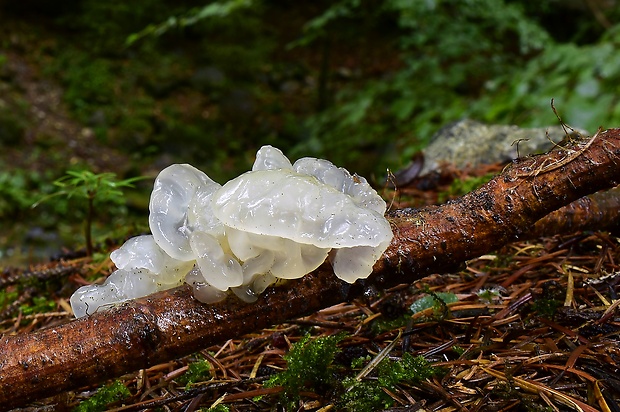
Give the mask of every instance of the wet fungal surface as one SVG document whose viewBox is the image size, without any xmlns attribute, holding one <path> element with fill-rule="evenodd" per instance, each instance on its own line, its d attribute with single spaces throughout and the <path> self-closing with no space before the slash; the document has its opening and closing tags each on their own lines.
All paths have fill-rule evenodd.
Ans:
<svg viewBox="0 0 620 412">
<path fill-rule="evenodd" d="M 363 177 L 350 173 L 326 160 L 306 157 L 292 163 L 280 150 L 271 146 L 264 146 L 258 151 L 252 170 L 222 185 L 213 181 L 203 172 L 188 164 L 174 164 L 161 171 L 155 181 L 149 204 L 149 224 L 152 234 L 134 237 L 109 255 L 118 269 L 109 276 L 102 285 L 85 285 L 76 291 L 70 300 L 75 317 L 82 317 L 127 301 L 187 283 L 192 286 L 195 298 L 204 303 L 214 303 L 227 298 L 229 290 L 244 302 L 254 302 L 265 289 L 283 279 L 298 279 L 318 268 L 329 257 L 335 276 L 350 283 L 370 275 L 373 266 L 388 246 L 393 236 L 389 222 L 385 219 L 386 203 Z"/>
</svg>

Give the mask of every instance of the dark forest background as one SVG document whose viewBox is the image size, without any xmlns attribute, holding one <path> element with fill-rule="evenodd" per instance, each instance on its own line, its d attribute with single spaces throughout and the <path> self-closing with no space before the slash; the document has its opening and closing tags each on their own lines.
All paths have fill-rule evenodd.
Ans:
<svg viewBox="0 0 620 412">
<path fill-rule="evenodd" d="M 442 125 L 467 117 L 490 123 L 515 124 L 526 127 L 558 124 L 549 104 L 552 98 L 565 122 L 593 132 L 599 127 L 620 126 L 620 8 L 615 0 L 351 0 L 306 2 L 281 0 L 159 1 L 102 1 L 0 0 L 0 261 L 49 254 L 61 246 L 80 247 L 80 228 L 87 212 L 79 196 L 55 196 L 33 209 L 30 205 L 60 190 L 53 182 L 69 172 L 115 173 L 119 179 L 147 176 L 134 190 L 125 189 L 121 197 L 97 198 L 95 236 L 100 242 L 145 231 L 149 189 L 157 172 L 171 163 L 192 163 L 221 183 L 248 169 L 258 148 L 265 143 L 277 146 L 292 158 L 311 156 L 326 158 L 381 185 L 387 170 L 403 167 Z"/>
</svg>

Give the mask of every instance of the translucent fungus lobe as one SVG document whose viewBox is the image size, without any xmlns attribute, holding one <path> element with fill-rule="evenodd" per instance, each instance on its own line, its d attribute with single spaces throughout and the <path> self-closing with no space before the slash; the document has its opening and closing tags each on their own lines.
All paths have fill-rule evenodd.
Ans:
<svg viewBox="0 0 620 412">
<path fill-rule="evenodd" d="M 210 209 L 211 196 L 215 188 L 219 188 L 219 184 L 210 179 L 205 173 L 187 164 L 176 164 L 168 167 L 161 172 L 156 179 L 149 203 L 149 226 L 157 244 L 169 255 L 176 259 L 189 261 L 195 259 L 189 243 L 189 234 L 196 230 L 217 233 L 221 231 L 221 225 L 214 219 Z"/>
<path fill-rule="evenodd" d="M 187 164 L 175 164 L 164 169 L 156 178 L 149 206 L 149 224 L 152 234 L 131 239 L 110 256 L 118 268 L 102 285 L 83 286 L 72 296 L 71 303 L 77 317 L 94 313 L 97 309 L 179 285 L 183 280 L 192 286 L 197 299 L 209 303 L 224 299 L 229 288 L 241 299 L 250 302 L 279 279 L 293 279 L 301 277 L 318 267 L 328 258 L 337 276 L 350 283 L 370 275 L 373 266 L 390 243 L 392 236 L 390 225 L 384 216 L 386 204 L 364 178 L 350 173 L 326 160 L 302 157 L 293 164 L 279 149 L 264 145 L 258 152 L 256 160 L 251 170 L 221 186 L 201 171 Z"/>
<path fill-rule="evenodd" d="M 259 250 L 274 252 L 276 256 L 271 272 L 286 262 L 291 268 L 302 267 L 306 274 L 320 265 L 330 249 L 337 249 L 332 258 L 336 275 L 349 282 L 370 275 L 372 266 L 387 247 L 392 237 L 391 227 L 384 216 L 386 204 L 362 177 L 355 176 L 325 160 L 310 158 L 299 159 L 293 166 L 279 150 L 266 145 L 259 151 L 253 170 L 233 179 L 217 190 L 213 197 L 213 213 L 227 228 L 230 247 L 237 257 L 254 250 L 249 256 L 256 256 Z M 287 240 L 297 246 L 282 254 L 278 254 L 278 248 L 283 247 L 272 238 Z M 299 275 L 292 270 L 288 276 L 273 273 L 278 277 L 293 278 Z"/>
</svg>

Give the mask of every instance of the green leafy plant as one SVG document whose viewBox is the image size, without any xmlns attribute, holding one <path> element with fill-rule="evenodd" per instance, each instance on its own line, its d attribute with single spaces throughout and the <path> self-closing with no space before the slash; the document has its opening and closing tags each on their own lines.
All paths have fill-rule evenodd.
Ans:
<svg viewBox="0 0 620 412">
<path fill-rule="evenodd" d="M 410 308 L 413 313 L 417 313 L 430 308 L 433 308 L 436 313 L 441 313 L 445 308 L 447 304 L 457 302 L 458 298 L 454 293 L 450 292 L 429 292 L 430 294 L 423 297 L 417 300 L 412 304 Z"/>
<path fill-rule="evenodd" d="M 67 171 L 66 175 L 54 181 L 54 185 L 58 187 L 58 191 L 44 197 L 31 206 L 34 208 L 40 204 L 40 203 L 56 196 L 63 196 L 69 199 L 75 197 L 86 201 L 86 215 L 84 227 L 84 232 L 87 254 L 91 257 L 93 252 L 92 233 L 92 225 L 95 212 L 95 203 L 111 203 L 122 204 L 124 201 L 124 195 L 121 188 L 133 187 L 133 183 L 146 177 L 135 177 L 117 181 L 115 173 L 106 173 L 96 174 L 88 170 L 80 170 L 78 171 Z"/>
</svg>

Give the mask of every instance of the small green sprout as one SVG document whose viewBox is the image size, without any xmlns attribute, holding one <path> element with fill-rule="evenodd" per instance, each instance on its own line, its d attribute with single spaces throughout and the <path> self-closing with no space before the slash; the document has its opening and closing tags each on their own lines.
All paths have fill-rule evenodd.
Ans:
<svg viewBox="0 0 620 412">
<path fill-rule="evenodd" d="M 465 353 L 465 349 L 457 345 L 453 345 L 451 349 L 460 357 L 461 356 Z"/>
<path fill-rule="evenodd" d="M 96 412 L 105 411 L 110 403 L 128 398 L 131 394 L 127 388 L 120 381 L 116 381 L 99 389 L 95 395 L 80 403 L 77 407 L 73 409 L 73 412 Z"/>
<path fill-rule="evenodd" d="M 498 288 L 486 288 L 476 292 L 476 293 L 479 299 L 484 303 L 490 304 L 497 301 L 501 296 L 501 290 Z"/>
<path fill-rule="evenodd" d="M 92 234 L 92 227 L 95 203 L 107 203 L 124 204 L 124 196 L 121 188 L 133 187 L 133 183 L 146 177 L 135 177 L 118 181 L 115 173 L 106 173 L 96 174 L 88 170 L 82 170 L 76 171 L 68 170 L 66 175 L 54 181 L 54 185 L 60 189 L 56 192 L 44 197 L 31 206 L 34 208 L 42 202 L 57 196 L 65 196 L 69 199 L 75 197 L 86 200 L 87 206 L 84 232 L 88 257 L 92 255 L 93 251 Z"/>
</svg>

